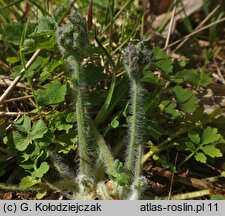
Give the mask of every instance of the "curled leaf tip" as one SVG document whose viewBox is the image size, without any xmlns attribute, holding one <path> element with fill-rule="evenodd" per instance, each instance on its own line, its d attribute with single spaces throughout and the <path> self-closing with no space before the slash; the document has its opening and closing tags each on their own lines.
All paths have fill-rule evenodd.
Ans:
<svg viewBox="0 0 225 216">
<path fill-rule="evenodd" d="M 124 51 L 124 65 L 127 72 L 130 78 L 136 79 L 139 80 L 142 74 L 142 69 L 143 67 L 151 62 L 152 53 L 152 49 L 151 49 L 146 45 L 145 41 L 141 41 L 136 44 L 136 45 L 132 43 L 128 44 Z"/>
<path fill-rule="evenodd" d="M 69 16 L 69 20 L 70 22 L 61 26 L 57 27 L 56 34 L 58 44 L 61 54 L 68 56 L 72 55 L 76 57 L 78 59 L 82 58 L 84 55 L 84 47 L 88 45 L 88 38 L 87 25 L 86 21 L 80 14 L 75 11 L 72 11 Z"/>
</svg>

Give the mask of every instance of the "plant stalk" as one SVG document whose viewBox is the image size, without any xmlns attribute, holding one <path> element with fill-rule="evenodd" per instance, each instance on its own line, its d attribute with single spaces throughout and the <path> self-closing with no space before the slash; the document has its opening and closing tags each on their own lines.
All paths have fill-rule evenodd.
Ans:
<svg viewBox="0 0 225 216">
<path fill-rule="evenodd" d="M 78 139 L 78 148 L 80 160 L 80 174 L 87 176 L 91 175 L 90 174 L 90 163 L 88 151 L 88 145 L 87 128 L 85 120 L 85 116 L 84 105 L 82 95 L 82 87 L 80 73 L 80 65 L 79 61 L 74 58 L 73 58 L 75 65 L 75 69 L 74 73 L 76 88 L 76 113 L 77 119 Z"/>
<path fill-rule="evenodd" d="M 126 164 L 127 171 L 131 173 L 135 164 L 136 153 L 138 145 L 138 144 L 141 145 L 140 142 L 139 127 L 138 117 L 140 116 L 140 112 L 141 100 L 140 96 L 142 91 L 142 89 L 140 85 L 137 80 L 133 79 L 131 79 L 131 93 L 132 97 L 131 112 L 132 113 L 130 126 L 129 129 L 129 134 L 130 138 L 129 142 L 127 159 Z"/>
</svg>

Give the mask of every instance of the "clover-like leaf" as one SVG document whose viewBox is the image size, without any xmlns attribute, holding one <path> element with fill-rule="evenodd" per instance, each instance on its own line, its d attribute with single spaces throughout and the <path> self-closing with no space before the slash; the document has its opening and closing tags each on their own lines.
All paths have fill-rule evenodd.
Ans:
<svg viewBox="0 0 225 216">
<path fill-rule="evenodd" d="M 24 189 L 29 188 L 33 186 L 38 183 L 40 182 L 38 180 L 34 180 L 31 176 L 25 176 L 27 177 L 22 178 L 21 182 L 19 184 L 19 188 Z"/>
<path fill-rule="evenodd" d="M 62 85 L 58 80 L 55 80 L 48 84 L 47 83 L 44 87 L 46 88 L 44 90 L 40 90 L 36 91 L 37 99 L 40 105 L 54 105 L 59 104 L 63 102 L 64 102 L 67 90 L 67 86 L 66 84 Z"/>
<path fill-rule="evenodd" d="M 207 144 L 212 143 L 218 141 L 221 137 L 220 133 L 219 135 L 218 132 L 217 128 L 206 127 L 208 128 L 204 129 L 202 136 L 202 144 Z"/>
<path fill-rule="evenodd" d="M 51 125 L 55 128 L 61 131 L 61 130 L 65 130 L 67 133 L 73 126 L 71 122 L 72 120 L 73 122 L 75 116 L 69 116 L 62 112 L 54 111 L 50 113 L 46 116 L 46 117 L 49 122 L 50 120 Z"/>
<path fill-rule="evenodd" d="M 123 173 L 118 173 L 120 174 L 116 175 L 114 180 L 121 186 L 123 186 L 127 185 L 130 179 L 130 178 L 127 174 Z"/>
<path fill-rule="evenodd" d="M 182 110 L 185 112 L 190 113 L 195 111 L 197 107 L 198 102 L 197 98 L 193 92 L 191 90 L 185 89 L 180 86 L 176 86 L 173 88 L 173 92 L 175 96 L 175 98 L 181 109 Z"/>
<path fill-rule="evenodd" d="M 218 157 L 222 157 L 223 155 L 220 150 L 221 149 L 216 148 L 213 144 L 211 145 L 206 145 L 201 148 L 202 151 L 207 155 L 213 158 Z"/>
<path fill-rule="evenodd" d="M 209 75 L 204 73 L 203 71 L 199 72 L 193 69 L 189 70 L 185 69 L 176 73 L 175 80 L 177 83 L 188 82 L 195 85 L 203 86 L 203 87 L 208 85 L 211 81 L 211 79 Z"/>
<path fill-rule="evenodd" d="M 31 126 L 31 122 L 29 116 L 25 115 L 23 116 L 13 123 L 13 124 L 17 129 L 19 131 L 25 134 L 28 134 L 30 132 Z"/>
<path fill-rule="evenodd" d="M 186 142 L 185 144 L 188 150 L 192 151 L 191 152 L 195 151 L 196 148 L 193 142 Z"/>
<path fill-rule="evenodd" d="M 117 172 L 116 173 L 112 175 L 110 173 L 110 178 L 116 182 L 121 186 L 127 185 L 130 180 L 130 178 L 126 173 L 122 172 L 121 171 L 123 167 L 123 163 L 117 159 L 116 159 L 112 165 L 113 169 Z"/>
<path fill-rule="evenodd" d="M 69 115 L 66 116 L 66 122 L 71 123 L 75 122 L 76 120 L 76 116 L 75 112 L 71 112 L 67 114 Z"/>
<path fill-rule="evenodd" d="M 31 141 L 27 136 L 24 136 L 20 133 L 16 131 L 13 131 L 13 139 L 16 150 L 17 148 L 19 151 L 23 151 L 27 148 Z"/>
<path fill-rule="evenodd" d="M 45 135 L 44 134 L 48 132 L 48 129 L 45 123 L 41 118 L 40 120 L 39 120 L 36 122 L 34 124 L 31 131 L 30 136 L 32 140 L 39 139 L 37 138 L 41 138 Z"/>
<path fill-rule="evenodd" d="M 195 157 L 196 160 L 202 163 L 206 163 L 207 158 L 204 153 L 200 152 L 196 154 Z"/>
<path fill-rule="evenodd" d="M 163 113 L 168 117 L 171 119 L 176 119 L 177 117 L 181 116 L 181 112 L 176 109 L 176 104 L 172 102 L 171 102 L 168 100 L 164 100 L 164 102 L 163 100 L 159 106 L 162 112 Z"/>
<path fill-rule="evenodd" d="M 169 59 L 167 54 L 159 48 L 157 46 L 153 51 L 152 63 L 158 68 L 161 70 L 162 70 L 163 73 L 168 74 L 172 72 L 173 66 L 172 61 Z"/>
<path fill-rule="evenodd" d="M 115 171 L 119 173 L 123 166 L 123 164 L 120 160 L 116 159 L 113 163 L 112 166 Z"/>
<path fill-rule="evenodd" d="M 46 174 L 48 172 L 49 168 L 49 166 L 47 162 L 42 162 L 39 168 L 38 168 L 32 173 L 32 177 L 35 179 L 36 178 L 42 178 L 44 174 Z"/>
<path fill-rule="evenodd" d="M 188 136 L 193 143 L 198 145 L 199 144 L 201 140 L 199 134 L 195 132 L 191 131 L 188 133 Z"/>
</svg>

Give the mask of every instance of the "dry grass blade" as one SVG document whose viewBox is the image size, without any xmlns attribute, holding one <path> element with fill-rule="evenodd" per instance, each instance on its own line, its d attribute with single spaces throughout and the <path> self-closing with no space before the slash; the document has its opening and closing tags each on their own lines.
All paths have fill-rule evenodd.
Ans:
<svg viewBox="0 0 225 216">
<path fill-rule="evenodd" d="M 197 198 L 209 195 L 211 194 L 211 190 L 207 189 L 208 190 L 202 190 L 194 192 L 192 192 L 181 194 L 171 196 L 171 199 L 174 200 L 184 200 Z"/>
<path fill-rule="evenodd" d="M 30 59 L 25 66 L 26 67 L 22 69 L 20 73 L 19 74 L 10 85 L 2 95 L 0 98 L 0 104 L 3 103 L 3 102 L 8 96 L 12 91 L 23 76 L 25 72 L 25 68 L 27 69 L 28 69 L 37 57 L 39 54 L 41 50 L 42 49 L 40 49 L 36 50 L 36 51 Z"/>
<path fill-rule="evenodd" d="M 13 98 L 6 100 L 3 101 L 3 103 L 7 103 L 12 102 L 20 101 L 32 98 L 35 96 L 31 95 L 26 95 L 28 96 L 16 97 L 18 98 Z"/>
<path fill-rule="evenodd" d="M 0 75 L 0 86 L 6 87 L 11 85 L 13 81 L 12 81 L 7 77 L 9 76 Z M 23 83 L 17 83 L 17 87 L 25 89 L 29 89 L 28 85 L 27 85 Z"/>
<path fill-rule="evenodd" d="M 31 114 L 28 112 L 0 112 L 0 116 L 13 116 L 26 115 Z"/>
<path fill-rule="evenodd" d="M 207 29 L 213 26 L 223 22 L 225 21 L 225 17 L 221 19 L 214 22 L 199 29 L 197 29 L 191 33 L 187 35 L 181 39 L 178 40 L 168 45 L 168 47 L 171 47 L 179 43 L 185 39 L 188 38 L 188 39 L 192 36 L 197 34 L 202 31 Z"/>
<path fill-rule="evenodd" d="M 176 12 L 177 6 L 177 0 L 176 0 L 174 6 L 172 13 L 172 16 L 170 22 L 168 31 L 165 45 L 164 49 L 167 49 L 169 43 L 170 37 L 172 30 L 172 28 L 174 24 L 174 20 Z"/>
<path fill-rule="evenodd" d="M 211 13 L 209 13 L 209 14 L 196 28 L 196 30 L 198 30 L 203 27 L 206 22 L 213 16 L 218 9 L 219 9 L 220 5 L 217 5 Z M 189 38 L 187 37 L 188 38 L 184 38 L 183 41 L 179 42 L 181 43 L 173 50 L 175 51 L 179 49 L 181 47 L 187 42 Z"/>
</svg>

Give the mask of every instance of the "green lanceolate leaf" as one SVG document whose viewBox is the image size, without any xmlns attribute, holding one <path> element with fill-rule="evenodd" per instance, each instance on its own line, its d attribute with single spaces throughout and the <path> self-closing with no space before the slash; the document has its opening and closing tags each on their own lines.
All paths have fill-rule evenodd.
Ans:
<svg viewBox="0 0 225 216">
<path fill-rule="evenodd" d="M 204 129 L 202 136 L 202 144 L 207 144 L 212 143 L 218 141 L 221 137 L 220 133 L 219 135 L 218 132 L 217 128 L 206 127 L 208 128 Z"/>
<path fill-rule="evenodd" d="M 176 100 L 178 104 L 182 111 L 189 113 L 194 112 L 196 110 L 198 102 L 197 98 L 193 92 L 191 90 L 185 89 L 180 86 L 177 86 L 173 88 L 173 92 Z"/>
<path fill-rule="evenodd" d="M 67 90 L 67 86 L 66 84 L 62 85 L 58 80 L 55 80 L 50 83 L 45 85 L 45 90 L 38 90 L 36 91 L 37 101 L 38 101 L 40 105 L 54 105 L 59 104 L 63 102 L 64 102 Z"/>
</svg>

